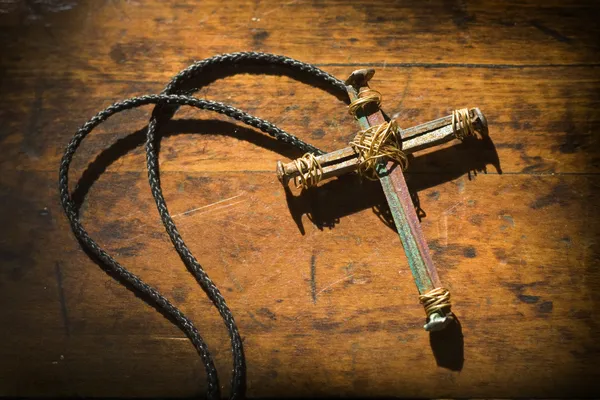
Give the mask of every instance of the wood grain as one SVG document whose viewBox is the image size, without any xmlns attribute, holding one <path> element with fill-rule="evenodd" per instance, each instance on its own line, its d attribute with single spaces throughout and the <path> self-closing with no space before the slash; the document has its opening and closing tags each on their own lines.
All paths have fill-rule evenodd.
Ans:
<svg viewBox="0 0 600 400">
<path fill-rule="evenodd" d="M 451 290 L 463 337 L 431 337 L 422 329 L 424 314 L 399 239 L 390 224 L 379 183 L 349 177 L 323 182 L 316 191 L 285 193 L 274 174 L 275 162 L 299 156 L 298 152 L 262 134 L 215 115 L 182 108 L 167 128 L 161 148 L 161 178 L 169 209 L 188 245 L 225 295 L 242 333 L 248 365 L 249 397 L 287 396 L 518 397 L 598 396 L 599 322 L 598 318 L 600 193 L 598 140 L 600 95 L 597 6 L 594 2 L 502 2 L 498 1 L 366 2 L 316 1 L 308 2 L 191 2 L 59 1 L 39 3 L 6 2 L 0 5 L 0 78 L 0 196 L 3 200 L 0 217 L 0 396 L 185 397 L 204 393 L 205 376 L 198 356 L 180 331 L 105 273 L 81 251 L 59 206 L 56 170 L 65 145 L 78 127 L 102 108 L 119 99 L 162 90 L 170 77 L 194 60 L 222 52 L 256 50 L 280 53 L 314 63 L 343 80 L 353 69 L 371 65 L 378 70 L 371 85 L 384 94 L 383 108 L 405 127 L 443 116 L 458 107 L 479 106 L 488 117 L 491 143 L 453 144 L 415 156 L 407 172 L 408 185 L 418 197 L 424 230 L 443 283 Z M 76 157 L 70 180 L 86 227 L 94 238 L 128 268 L 161 291 L 198 325 L 214 356 L 226 394 L 232 360 L 226 330 L 218 314 L 181 263 L 162 227 L 147 184 L 142 132 L 150 107 L 116 116 L 88 137 Z M 328 151 L 345 146 L 357 129 L 341 101 L 325 91 L 273 72 L 265 76 L 246 72 L 212 82 L 198 96 L 223 101 L 268 120 Z"/>
</svg>

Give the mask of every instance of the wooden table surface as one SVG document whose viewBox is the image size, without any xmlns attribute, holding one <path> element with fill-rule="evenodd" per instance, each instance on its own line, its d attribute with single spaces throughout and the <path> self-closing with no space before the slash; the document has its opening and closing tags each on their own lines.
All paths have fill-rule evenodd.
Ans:
<svg viewBox="0 0 600 400">
<path fill-rule="evenodd" d="M 172 76 L 192 62 L 220 53 L 253 50 L 282 54 L 315 64 L 343 80 L 356 68 L 375 67 L 372 86 L 383 94 L 382 107 L 405 128 L 449 114 L 455 108 L 480 107 L 487 117 L 492 144 L 451 145 L 415 156 L 406 174 L 411 190 L 417 195 L 423 214 L 422 225 L 443 283 L 450 289 L 462 330 L 432 337 L 422 329 L 425 316 L 398 237 L 387 222 L 384 198 L 378 183 L 349 177 L 322 183 L 320 189 L 286 195 L 274 173 L 275 163 L 302 155 L 292 148 L 216 114 L 187 109 L 179 110 L 161 147 L 161 177 L 168 205 L 186 242 L 226 297 L 243 337 L 248 367 L 247 392 L 250 397 L 339 395 L 425 397 L 476 397 L 599 396 L 599 231 L 600 27 L 596 21 L 600 5 L 592 1 L 286 1 L 145 1 L 0 1 L 0 199 L 0 395 L 9 396 L 183 397 L 204 394 L 206 382 L 200 358 L 184 335 L 153 309 L 104 273 L 80 248 L 59 205 L 56 171 L 65 146 L 78 127 L 108 104 L 130 96 L 160 92 Z M 223 322 L 174 251 L 160 221 L 147 184 L 142 130 L 152 109 L 148 107 L 114 117 L 86 139 L 74 162 L 70 183 L 84 199 L 81 214 L 85 228 L 122 264 L 160 290 L 196 323 L 214 355 L 226 395 L 232 355 Z M 321 89 L 271 71 L 268 75 L 237 73 L 203 87 L 197 96 L 230 104 L 267 120 L 327 151 L 343 147 L 358 129 L 342 101 Z"/>
</svg>

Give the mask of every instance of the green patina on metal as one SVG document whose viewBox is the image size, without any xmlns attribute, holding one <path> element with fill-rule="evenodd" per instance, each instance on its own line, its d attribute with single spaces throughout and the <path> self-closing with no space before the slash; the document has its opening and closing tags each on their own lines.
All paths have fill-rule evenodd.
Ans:
<svg viewBox="0 0 600 400">
<path fill-rule="evenodd" d="M 384 192 L 399 236 L 404 248 L 415 283 L 421 295 L 426 295 L 441 285 L 415 210 L 400 165 L 392 161 L 382 161 L 376 167 L 376 171 Z M 365 130 L 387 122 L 379 107 L 379 101 L 370 103 L 356 110 L 355 116 L 361 128 Z M 351 102 L 356 101 L 360 90 L 369 90 L 367 82 L 373 74 L 373 70 L 358 70 L 353 72 L 346 82 L 346 88 Z M 435 331 L 443 329 L 454 319 L 449 307 L 428 313 L 428 318 L 424 328 L 429 331 Z"/>
<path fill-rule="evenodd" d="M 408 219 L 406 206 L 412 207 L 412 203 L 408 205 L 403 204 L 397 194 L 395 189 L 392 184 L 386 164 L 382 162 L 377 166 L 377 173 L 393 217 L 399 236 L 404 248 L 415 283 L 420 293 L 423 294 L 434 288 L 434 284 L 431 280 L 424 261 L 419 249 L 416 241 L 411 231 L 411 226 Z M 359 113 L 357 119 L 361 129 L 368 129 L 370 125 L 367 117 Z M 358 94 L 354 93 L 355 97 Z"/>
<path fill-rule="evenodd" d="M 392 215 L 399 236 L 404 248 L 415 283 L 420 293 L 423 294 L 433 289 L 433 284 L 427 271 L 427 269 L 415 239 L 411 231 L 410 225 L 408 220 L 407 211 L 397 195 L 395 189 L 392 184 L 386 165 L 382 163 L 377 166 L 377 172 Z"/>
</svg>

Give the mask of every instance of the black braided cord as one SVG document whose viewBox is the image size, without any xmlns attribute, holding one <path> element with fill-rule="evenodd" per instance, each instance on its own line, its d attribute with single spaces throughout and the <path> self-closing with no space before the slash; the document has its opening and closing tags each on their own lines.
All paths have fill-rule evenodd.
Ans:
<svg viewBox="0 0 600 400">
<path fill-rule="evenodd" d="M 254 65 L 264 65 L 287 68 L 299 72 L 303 72 L 311 75 L 324 83 L 333 87 L 343 93 L 347 92 L 344 82 L 338 79 L 326 72 L 311 64 L 306 63 L 284 56 L 266 53 L 256 52 L 238 52 L 219 55 L 196 62 L 176 75 L 164 89 L 162 94 L 172 94 L 178 92 L 180 86 L 189 81 L 203 71 L 210 67 L 221 66 L 241 65 L 247 63 Z M 200 89 L 196 87 L 194 90 Z"/>
<path fill-rule="evenodd" d="M 167 232 L 180 257 L 218 310 L 225 323 L 231 340 L 233 357 L 233 372 L 231 386 L 231 399 L 243 398 L 245 394 L 245 361 L 242 342 L 232 314 L 219 290 L 187 247 L 169 213 L 160 185 L 156 133 L 160 123 L 170 118 L 178 107 L 185 105 L 226 115 L 262 131 L 305 152 L 324 154 L 319 149 L 282 130 L 269 122 L 222 103 L 200 99 L 178 93 L 190 94 L 200 88 L 184 89 L 179 88 L 210 67 L 249 63 L 259 65 L 274 65 L 309 74 L 340 91 L 344 90 L 344 83 L 314 66 L 287 57 L 257 52 L 245 52 L 220 55 L 197 62 L 177 74 L 160 95 L 150 95 L 135 97 L 113 104 L 97 114 L 80 128 L 69 143 L 61 161 L 59 173 L 59 187 L 61 202 L 76 237 L 83 247 L 99 259 L 107 270 L 120 281 L 129 285 L 148 302 L 169 317 L 188 337 L 196 349 L 205 367 L 208 383 L 207 398 L 220 399 L 220 388 L 217 371 L 206 344 L 192 322 L 179 310 L 155 289 L 123 267 L 91 238 L 80 222 L 77 209 L 68 188 L 68 176 L 70 164 L 77 149 L 83 140 L 93 129 L 116 113 L 150 104 L 157 106 L 148 125 L 146 149 L 149 184 L 160 215 Z M 165 108 L 172 112 L 165 113 Z"/>
<path fill-rule="evenodd" d="M 243 386 L 245 382 L 245 369 L 242 342 L 232 315 L 221 294 L 215 285 L 208 277 L 196 259 L 184 243 L 168 211 L 159 180 L 158 156 L 155 147 L 155 135 L 160 119 L 161 114 L 160 109 L 155 111 L 148 125 L 146 146 L 148 177 L 150 186 L 159 212 L 164 225 L 176 249 L 184 263 L 216 306 L 226 325 L 232 343 L 234 367 L 232 377 L 232 391 L 236 393 L 244 390 Z M 219 55 L 197 62 L 185 69 L 175 76 L 162 92 L 164 94 L 173 94 L 178 92 L 180 87 L 191 81 L 205 70 L 222 66 L 232 66 L 244 64 L 276 66 L 310 74 L 314 77 L 344 92 L 345 88 L 343 82 L 314 66 L 284 56 L 254 52 L 242 52 Z M 281 140 L 289 143 L 305 152 L 323 155 L 322 151 L 272 126 L 264 126 L 265 122 L 257 118 L 248 116 L 248 119 L 243 122 L 269 133 Z M 183 90 L 186 93 L 191 93 L 199 88 Z"/>
</svg>

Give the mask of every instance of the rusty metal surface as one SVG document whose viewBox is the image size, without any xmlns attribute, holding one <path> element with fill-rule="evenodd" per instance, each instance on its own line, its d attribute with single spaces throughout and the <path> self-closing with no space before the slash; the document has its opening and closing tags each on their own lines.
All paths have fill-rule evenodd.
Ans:
<svg viewBox="0 0 600 400">
<path fill-rule="evenodd" d="M 395 162 L 388 162 L 386 166 L 382 163 L 378 165 L 377 172 L 399 235 L 403 245 L 415 283 L 421 295 L 441 285 L 435 266 L 432 259 L 401 169 Z M 346 82 L 348 94 L 351 101 L 357 98 L 361 89 L 368 88 L 368 80 L 373 76 L 373 72 L 369 70 L 360 70 L 354 72 Z M 362 129 L 367 129 L 371 126 L 378 125 L 386 122 L 382 112 L 375 104 L 367 104 L 356 117 Z M 431 314 L 424 328 L 429 331 L 436 331 L 444 329 L 453 319 L 451 311 L 443 309 Z"/>
<path fill-rule="evenodd" d="M 400 131 L 402 139 L 402 149 L 405 154 L 410 154 L 446 143 L 456 139 L 455 132 L 451 125 L 452 120 L 452 116 L 450 115 L 409 128 Z M 359 164 L 358 159 L 358 155 L 351 146 L 315 157 L 316 159 L 323 168 L 322 180 L 343 175 L 356 169 Z M 292 162 L 285 164 L 278 162 L 277 172 L 280 180 L 285 186 L 292 179 L 298 176 L 299 172 L 296 164 Z M 469 111 L 473 116 L 473 123 L 480 132 L 487 132 L 487 123 L 484 116 L 478 108 L 474 108 Z"/>
</svg>

